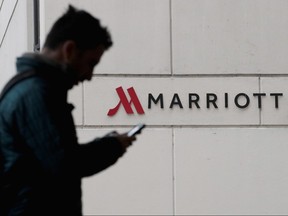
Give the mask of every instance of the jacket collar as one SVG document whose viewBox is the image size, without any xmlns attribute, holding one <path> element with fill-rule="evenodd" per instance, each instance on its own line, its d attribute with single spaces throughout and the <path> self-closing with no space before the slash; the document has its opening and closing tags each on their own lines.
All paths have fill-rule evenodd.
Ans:
<svg viewBox="0 0 288 216">
<path fill-rule="evenodd" d="M 44 56 L 44 55 L 36 53 L 26 53 L 21 56 L 17 58 L 16 63 L 17 73 L 21 73 L 25 71 L 32 70 L 39 72 L 39 74 L 53 75 L 53 76 L 57 77 L 64 82 L 63 84 L 68 88 L 66 89 L 70 89 L 72 88 L 76 78 L 76 71 L 72 70 L 68 65 L 60 64 L 57 62 Z"/>
</svg>

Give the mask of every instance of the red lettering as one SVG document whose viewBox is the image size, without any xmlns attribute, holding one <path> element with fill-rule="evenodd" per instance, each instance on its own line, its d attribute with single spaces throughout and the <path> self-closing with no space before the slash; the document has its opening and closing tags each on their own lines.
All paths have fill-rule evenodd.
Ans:
<svg viewBox="0 0 288 216">
<path fill-rule="evenodd" d="M 110 116 L 114 116 L 118 111 L 122 104 L 127 114 L 134 114 L 134 112 L 131 105 L 133 104 L 138 114 L 143 114 L 145 113 L 141 104 L 135 91 L 133 87 L 127 89 L 127 91 L 130 97 L 130 101 L 128 100 L 122 87 L 115 88 L 120 100 L 118 104 L 113 108 L 108 111 L 107 115 Z"/>
</svg>

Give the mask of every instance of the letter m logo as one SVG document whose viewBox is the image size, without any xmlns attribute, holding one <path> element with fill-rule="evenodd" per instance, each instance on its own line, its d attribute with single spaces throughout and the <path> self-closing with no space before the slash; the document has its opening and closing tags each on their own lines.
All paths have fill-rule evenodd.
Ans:
<svg viewBox="0 0 288 216">
<path fill-rule="evenodd" d="M 115 88 L 120 100 L 118 104 L 113 108 L 108 111 L 107 115 L 110 116 L 114 116 L 118 111 L 122 104 L 127 114 L 134 114 L 132 107 L 133 104 L 138 114 L 143 114 L 145 113 L 141 104 L 135 91 L 133 87 L 128 88 L 127 91 L 130 97 L 130 102 L 128 99 L 122 87 Z"/>
</svg>

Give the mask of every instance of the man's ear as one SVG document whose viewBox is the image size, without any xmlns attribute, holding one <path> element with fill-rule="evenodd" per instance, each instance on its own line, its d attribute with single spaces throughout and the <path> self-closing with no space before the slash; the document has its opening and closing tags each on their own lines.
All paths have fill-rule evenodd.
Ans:
<svg viewBox="0 0 288 216">
<path fill-rule="evenodd" d="M 71 58 L 72 60 L 76 54 L 77 50 L 76 43 L 74 41 L 70 40 L 68 40 L 63 43 L 61 51 L 62 51 L 63 58 L 65 62 L 70 62 Z"/>
</svg>

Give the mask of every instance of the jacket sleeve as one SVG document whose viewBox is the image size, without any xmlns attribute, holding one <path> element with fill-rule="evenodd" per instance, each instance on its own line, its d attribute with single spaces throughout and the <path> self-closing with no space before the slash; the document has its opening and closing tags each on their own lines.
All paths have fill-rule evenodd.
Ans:
<svg viewBox="0 0 288 216">
<path fill-rule="evenodd" d="M 81 177 L 91 175 L 101 171 L 106 168 L 115 163 L 119 157 L 124 153 L 119 142 L 113 137 L 104 137 L 100 139 L 96 139 L 88 143 L 81 145 L 78 144 L 75 128 L 71 113 L 71 109 L 67 108 L 67 104 L 65 99 L 57 101 L 57 98 L 48 94 L 41 88 L 28 95 L 25 95 L 18 107 L 16 113 L 18 125 L 21 135 L 39 162 L 41 168 L 46 174 L 54 176 L 76 176 Z"/>
<path fill-rule="evenodd" d="M 121 145 L 117 139 L 113 137 L 101 137 L 103 138 L 98 138 L 88 143 L 79 145 L 76 149 L 77 152 L 73 155 L 79 156 L 79 160 L 76 164 L 78 167 L 79 173 L 81 177 L 89 176 L 99 172 L 114 164 L 118 159 L 120 157 L 123 155 L 124 151 Z"/>
</svg>

